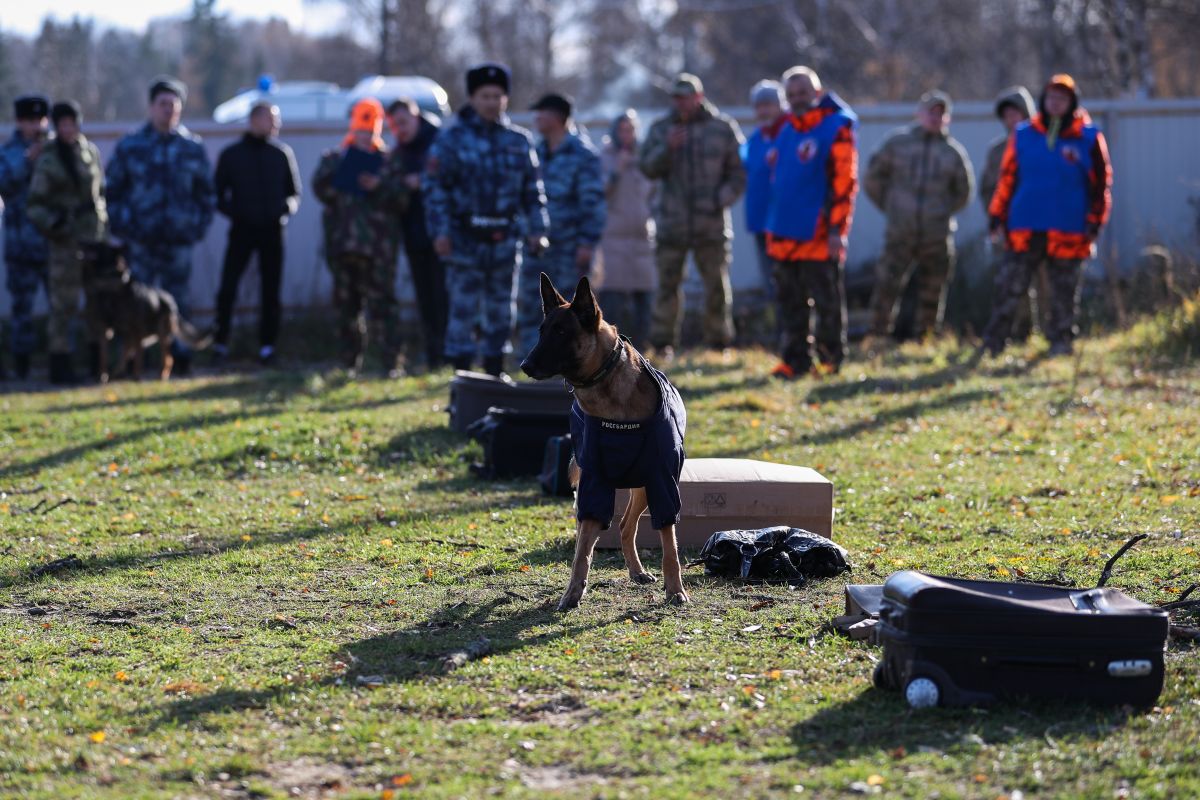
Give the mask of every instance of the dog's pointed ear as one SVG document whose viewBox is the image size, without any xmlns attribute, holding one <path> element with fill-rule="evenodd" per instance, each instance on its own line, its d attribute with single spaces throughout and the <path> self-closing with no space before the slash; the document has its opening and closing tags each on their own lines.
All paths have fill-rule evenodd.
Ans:
<svg viewBox="0 0 1200 800">
<path fill-rule="evenodd" d="M 588 276 L 582 276 L 576 288 L 574 296 L 572 300 L 571 307 L 585 330 L 593 331 L 598 330 L 602 317 L 598 302 L 591 288 Z"/>
<path fill-rule="evenodd" d="M 551 280 L 547 274 L 543 272 L 540 276 L 540 290 L 544 316 L 549 314 L 554 310 L 566 304 L 567 301 L 561 295 L 554 286 Z"/>
</svg>

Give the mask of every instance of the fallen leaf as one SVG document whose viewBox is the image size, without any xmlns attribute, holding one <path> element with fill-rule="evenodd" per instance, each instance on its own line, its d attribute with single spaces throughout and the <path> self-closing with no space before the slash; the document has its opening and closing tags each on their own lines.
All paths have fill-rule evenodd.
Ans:
<svg viewBox="0 0 1200 800">
<path fill-rule="evenodd" d="M 93 742 L 99 744 L 104 742 L 106 738 L 106 733 L 103 731 L 96 731 L 88 735 L 89 739 Z"/>
<path fill-rule="evenodd" d="M 405 786 L 413 782 L 412 774 L 405 773 L 405 774 L 393 777 L 392 784 L 396 786 Z"/>
<path fill-rule="evenodd" d="M 760 630 L 763 626 L 760 624 L 753 624 L 744 627 L 741 630 L 746 633 L 753 632 Z"/>
<path fill-rule="evenodd" d="M 385 538 L 380 541 L 380 545 L 384 547 L 390 547 L 393 545 L 393 541 L 389 538 Z"/>
<path fill-rule="evenodd" d="M 873 774 L 868 777 L 866 782 L 870 786 L 878 786 L 882 785 L 885 781 L 884 777 L 878 774 Z"/>
<path fill-rule="evenodd" d="M 129 680 L 128 674 L 123 670 L 118 670 L 114 675 L 115 680 L 121 682 L 125 682 Z"/>
</svg>

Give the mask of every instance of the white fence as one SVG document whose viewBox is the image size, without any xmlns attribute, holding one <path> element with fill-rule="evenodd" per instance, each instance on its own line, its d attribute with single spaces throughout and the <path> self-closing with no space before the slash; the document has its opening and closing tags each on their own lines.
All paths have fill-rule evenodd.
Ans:
<svg viewBox="0 0 1200 800">
<path fill-rule="evenodd" d="M 1197 209 L 1192 204 L 1200 195 L 1200 99 L 1147 101 L 1095 101 L 1087 106 L 1108 137 L 1114 169 L 1114 216 L 1100 243 L 1100 255 L 1122 269 L 1128 269 L 1142 246 L 1159 243 L 1194 256 L 1197 252 Z M 331 286 L 321 253 L 320 207 L 313 197 L 306 194 L 299 213 L 288 227 L 282 301 L 288 309 L 329 305 Z M 191 287 L 193 307 L 199 317 L 211 310 L 218 286 L 227 228 L 225 220 L 219 216 L 204 240 L 195 249 Z M 1002 132 L 989 102 L 957 102 L 951 129 L 980 169 L 988 144 Z M 344 132 L 337 124 L 286 125 L 282 136 L 295 150 L 303 180 L 308 181 L 323 150 L 336 145 Z M 884 219 L 861 193 L 848 249 L 850 269 L 865 267 L 875 259 L 882 241 Z M 912 106 L 882 105 L 856 109 L 860 116 L 861 167 L 887 131 L 910 121 Z M 961 268 L 971 270 L 979 264 L 986 219 L 977 198 L 959 219 L 958 241 Z M 741 207 L 735 208 L 734 290 L 757 286 L 758 278 L 752 241 L 741 228 Z M 203 139 L 214 163 L 218 152 L 241 134 L 239 128 L 202 121 L 188 124 Z M 85 131 L 107 158 L 117 140 L 131 125 L 89 125 Z M 252 269 L 244 280 L 238 307 L 254 307 L 257 294 L 257 276 Z M 403 297 L 412 297 L 406 269 L 401 269 L 397 287 Z M 605 120 L 586 119 L 595 140 L 608 126 Z M 750 125 L 748 109 L 730 109 L 748 131 Z M 6 316 L 10 305 L 7 292 L 0 286 L 0 316 Z M 641 114 L 648 121 L 661 111 L 651 110 Z"/>
</svg>

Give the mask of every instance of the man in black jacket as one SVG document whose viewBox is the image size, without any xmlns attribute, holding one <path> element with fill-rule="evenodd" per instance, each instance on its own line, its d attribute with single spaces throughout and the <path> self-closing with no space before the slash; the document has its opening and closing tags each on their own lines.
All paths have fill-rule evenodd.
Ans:
<svg viewBox="0 0 1200 800">
<path fill-rule="evenodd" d="M 402 226 L 405 251 L 413 282 L 423 333 L 427 362 L 430 370 L 440 366 L 444 357 L 445 333 L 448 315 L 448 299 L 444 266 L 434 249 L 425 224 L 425 212 L 420 183 L 425 172 L 430 150 L 439 131 L 437 120 L 422 114 L 414 101 L 402 98 L 389 105 L 388 114 L 395 142 L 391 157 L 398 160 L 411 194 L 408 206 L 402 218 Z"/>
<path fill-rule="evenodd" d="M 301 183 L 292 149 L 277 139 L 280 122 L 279 109 L 267 101 L 259 101 L 251 109 L 248 130 L 241 139 L 225 148 L 219 156 L 215 178 L 218 210 L 230 219 L 231 224 L 218 296 L 214 353 L 218 363 L 227 356 L 232 312 L 240 279 L 252 255 L 257 251 L 261 283 L 260 362 L 268 365 L 274 358 L 280 315 L 280 293 L 284 246 L 283 242 L 284 226 L 300 205 Z"/>
</svg>

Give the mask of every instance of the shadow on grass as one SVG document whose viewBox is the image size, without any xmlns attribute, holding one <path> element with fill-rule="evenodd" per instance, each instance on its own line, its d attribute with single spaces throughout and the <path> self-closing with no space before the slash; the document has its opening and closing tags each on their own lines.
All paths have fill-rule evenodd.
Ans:
<svg viewBox="0 0 1200 800">
<path fill-rule="evenodd" d="M 978 362 L 971 358 L 951 363 L 941 368 L 906 379 L 872 378 L 850 382 L 827 383 L 814 387 L 808 394 L 805 402 L 817 402 L 824 403 L 850 400 L 863 395 L 880 394 L 895 394 L 935 389 L 958 382 L 974 372 Z"/>
<path fill-rule="evenodd" d="M 265 403 L 281 402 L 292 395 L 305 390 L 307 386 L 307 375 L 295 373 L 271 373 L 267 375 L 259 374 L 240 376 L 230 380 L 215 380 L 185 388 L 177 383 L 163 386 L 176 386 L 175 391 L 165 387 L 163 391 L 142 396 L 123 398 L 115 402 L 104 400 L 70 402 L 46 408 L 46 413 L 73 413 L 103 408 L 117 411 L 129 407 L 181 401 L 198 402 L 231 399 L 247 400 L 252 399 Z M 124 385 L 134 385 L 130 382 L 118 381 L 110 386 L 114 390 Z M 98 385 L 91 388 L 102 388 Z"/>
<path fill-rule="evenodd" d="M 1109 709 L 1077 704 L 1039 702 L 1028 707 L 998 706 L 985 709 L 964 709 L 942 708 L 912 711 L 899 693 L 870 688 L 850 700 L 822 709 L 792 729 L 791 738 L 797 750 L 796 756 L 805 762 L 823 766 L 880 752 L 897 757 L 926 748 L 947 751 L 978 748 L 982 742 L 990 745 L 1028 739 L 1043 739 L 1048 747 L 1057 747 L 1059 740 L 1097 739 L 1122 726 L 1130 713 L 1122 709 Z"/>
<path fill-rule="evenodd" d="M 423 680 L 452 680 L 453 671 L 446 666 L 446 656 L 486 639 L 488 649 L 476 649 L 469 660 L 481 657 L 502 655 L 615 623 L 626 617 L 626 613 L 610 613 L 602 618 L 558 615 L 550 598 L 522 610 L 510 611 L 507 606 L 521 601 L 507 594 L 475 605 L 462 601 L 443 607 L 415 625 L 352 642 L 339 649 L 337 659 L 352 666 L 347 672 L 322 678 L 318 685 L 342 687 L 346 692 L 359 686 L 358 678 L 370 676 L 385 683 L 401 683 Z M 186 724 L 210 714 L 261 708 L 296 690 L 289 682 L 258 689 L 225 689 L 199 696 L 183 698 L 157 706 L 157 718 L 150 726 Z M 548 631 L 531 634 L 531 629 L 546 625 Z"/>
</svg>

